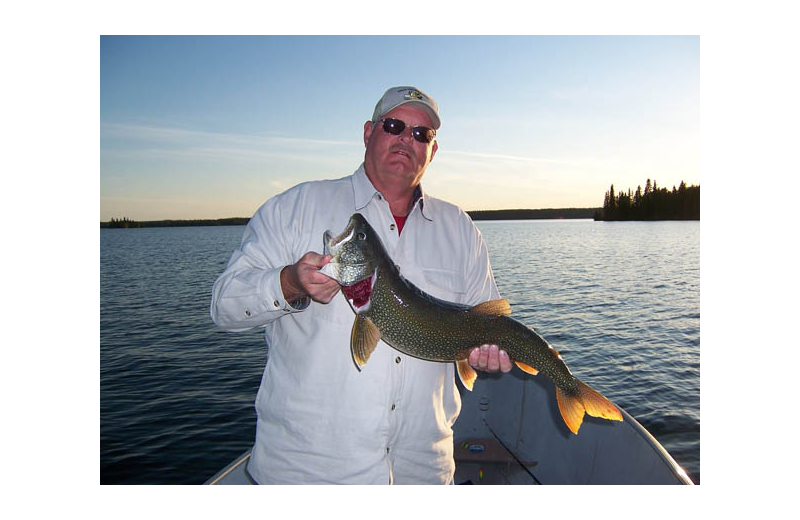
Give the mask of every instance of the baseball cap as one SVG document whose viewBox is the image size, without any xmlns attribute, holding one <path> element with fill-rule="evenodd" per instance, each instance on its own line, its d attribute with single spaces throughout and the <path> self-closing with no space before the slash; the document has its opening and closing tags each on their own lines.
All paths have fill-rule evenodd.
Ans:
<svg viewBox="0 0 800 520">
<path fill-rule="evenodd" d="M 372 121 L 377 121 L 394 108 L 404 104 L 413 104 L 425 111 L 429 116 L 434 129 L 438 129 L 441 124 L 438 112 L 438 106 L 435 100 L 427 94 L 416 87 L 410 86 L 399 86 L 388 89 L 377 103 L 373 114 Z"/>
</svg>

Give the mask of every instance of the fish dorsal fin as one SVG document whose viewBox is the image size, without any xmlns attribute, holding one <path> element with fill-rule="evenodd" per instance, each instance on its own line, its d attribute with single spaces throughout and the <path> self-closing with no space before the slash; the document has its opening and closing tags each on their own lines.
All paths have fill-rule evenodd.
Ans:
<svg viewBox="0 0 800 520">
<path fill-rule="evenodd" d="M 538 370 L 535 368 L 529 365 L 522 363 L 518 361 L 515 361 L 515 364 L 523 371 L 534 376 L 538 374 Z"/>
<path fill-rule="evenodd" d="M 508 315 L 512 313 L 508 299 L 499 299 L 497 300 L 492 300 L 484 302 L 475 306 L 470 309 L 470 312 L 474 312 L 482 314 L 493 315 Z"/>
<path fill-rule="evenodd" d="M 370 319 L 361 314 L 357 314 L 353 326 L 351 333 L 351 353 L 354 361 L 359 371 L 367 362 L 371 354 L 374 350 L 381 335 L 379 330 Z"/>
<path fill-rule="evenodd" d="M 477 372 L 469 364 L 467 359 L 464 359 L 457 361 L 457 369 L 459 377 L 464 387 L 472 392 L 474 382 L 477 378 Z"/>
</svg>

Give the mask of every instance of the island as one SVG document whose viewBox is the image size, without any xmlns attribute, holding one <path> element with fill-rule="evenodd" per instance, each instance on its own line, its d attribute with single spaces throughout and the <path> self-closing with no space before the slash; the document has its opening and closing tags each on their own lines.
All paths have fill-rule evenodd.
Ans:
<svg viewBox="0 0 800 520">
<path fill-rule="evenodd" d="M 687 186 L 683 180 L 678 187 L 673 186 L 672 192 L 665 188 L 658 188 L 656 181 L 647 179 L 644 190 L 639 185 L 633 194 L 630 189 L 615 194 L 614 185 L 606 192 L 602 209 L 598 209 L 593 216 L 595 221 L 623 221 L 638 220 L 643 221 L 666 220 L 700 220 L 700 185 Z"/>
</svg>

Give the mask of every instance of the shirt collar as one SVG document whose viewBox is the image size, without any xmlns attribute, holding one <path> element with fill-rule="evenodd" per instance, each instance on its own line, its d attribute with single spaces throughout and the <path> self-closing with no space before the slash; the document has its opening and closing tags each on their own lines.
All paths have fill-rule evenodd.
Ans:
<svg viewBox="0 0 800 520">
<path fill-rule="evenodd" d="M 420 211 L 424 218 L 430 221 L 433 221 L 430 210 L 426 210 L 426 207 L 430 209 L 430 204 L 426 204 L 426 202 L 429 198 L 427 194 L 422 189 L 420 183 L 415 190 L 414 197 L 414 201 L 412 204 L 412 210 L 414 205 L 419 201 Z"/>
<path fill-rule="evenodd" d="M 355 210 L 358 211 L 366 207 L 373 198 L 377 192 L 367 176 L 364 167 L 363 162 L 360 167 L 355 171 L 352 177 L 353 188 L 354 192 Z"/>
<path fill-rule="evenodd" d="M 354 194 L 355 210 L 358 211 L 366 207 L 378 192 L 369 179 L 366 174 L 363 162 L 358 169 L 354 172 L 352 179 Z M 423 216 L 429 221 L 433 220 L 429 214 L 430 212 L 425 210 L 426 204 L 426 200 L 430 197 L 422 190 L 421 185 L 418 185 L 415 190 L 413 198 L 412 207 L 419 202 L 420 210 Z"/>
</svg>

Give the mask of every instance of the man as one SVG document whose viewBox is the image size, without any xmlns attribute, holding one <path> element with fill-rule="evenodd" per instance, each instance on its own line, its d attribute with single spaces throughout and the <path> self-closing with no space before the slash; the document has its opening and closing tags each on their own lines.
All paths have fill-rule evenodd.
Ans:
<svg viewBox="0 0 800 520">
<path fill-rule="evenodd" d="M 257 483 L 452 483 L 454 470 L 452 427 L 461 405 L 454 375 L 454 364 L 431 362 L 404 355 L 381 341 L 360 373 L 353 364 L 349 344 L 354 315 L 345 298 L 334 298 L 340 289 L 336 282 L 317 271 L 331 259 L 320 254 L 324 230 L 343 230 L 352 213 L 359 212 L 372 224 L 402 274 L 424 291 L 444 300 L 473 305 L 499 297 L 492 273 L 485 244 L 469 217 L 459 208 L 423 193 L 420 182 L 438 147 L 434 134 L 440 126 L 437 103 L 418 88 L 405 86 L 388 89 L 364 126 L 365 161 L 353 175 L 336 180 L 303 183 L 267 201 L 250 220 L 241 243 L 212 289 L 211 317 L 219 327 L 234 331 L 265 325 L 269 356 L 256 401 L 258 415 L 256 439 L 247 471 Z M 512 368 L 509 358 L 495 346 L 483 346 L 472 351 L 469 360 L 476 369 L 507 372 Z"/>
</svg>

